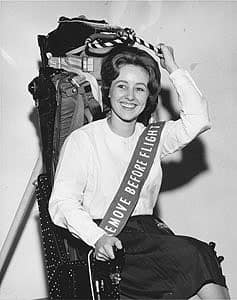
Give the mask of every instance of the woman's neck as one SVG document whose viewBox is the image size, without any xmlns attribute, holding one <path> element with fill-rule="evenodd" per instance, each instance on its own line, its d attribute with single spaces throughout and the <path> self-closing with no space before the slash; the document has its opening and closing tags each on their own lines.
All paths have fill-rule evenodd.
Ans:
<svg viewBox="0 0 237 300">
<path fill-rule="evenodd" d="M 108 118 L 108 124 L 110 128 L 112 131 L 120 136 L 124 137 L 128 137 L 130 136 L 134 133 L 136 122 L 136 120 L 128 122 L 122 120 L 116 116 L 113 115 Z"/>
</svg>

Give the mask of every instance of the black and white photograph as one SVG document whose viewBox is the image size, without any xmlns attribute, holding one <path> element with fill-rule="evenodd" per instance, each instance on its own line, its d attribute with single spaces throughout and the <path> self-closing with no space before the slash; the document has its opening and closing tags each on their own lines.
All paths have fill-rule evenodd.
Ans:
<svg viewBox="0 0 237 300">
<path fill-rule="evenodd" d="M 0 1 L 0 271 L 0 300 L 88 300 L 237 299 L 237 234 L 236 201 L 237 155 L 237 107 L 236 103 L 237 61 L 237 1 L 171 0 L 46 1 L 8 1 Z"/>
</svg>

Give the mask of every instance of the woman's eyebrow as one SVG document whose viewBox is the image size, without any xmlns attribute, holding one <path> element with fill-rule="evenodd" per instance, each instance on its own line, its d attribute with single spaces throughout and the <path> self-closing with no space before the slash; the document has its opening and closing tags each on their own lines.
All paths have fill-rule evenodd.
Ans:
<svg viewBox="0 0 237 300">
<path fill-rule="evenodd" d="M 121 80 L 121 79 L 116 81 L 116 80 L 115 78 L 115 83 L 127 83 L 129 82 L 125 80 Z"/>
<path fill-rule="evenodd" d="M 128 83 L 128 81 L 124 80 L 121 79 L 121 80 L 116 81 L 115 79 L 115 83 L 117 84 L 118 83 Z M 136 85 L 145 85 L 143 86 L 147 87 L 147 84 L 143 82 L 137 82 Z"/>
</svg>

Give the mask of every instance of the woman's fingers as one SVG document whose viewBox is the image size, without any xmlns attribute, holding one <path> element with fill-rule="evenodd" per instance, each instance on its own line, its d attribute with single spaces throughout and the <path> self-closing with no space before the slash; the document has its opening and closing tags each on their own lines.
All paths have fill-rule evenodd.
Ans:
<svg viewBox="0 0 237 300">
<path fill-rule="evenodd" d="M 122 244 L 120 240 L 118 238 L 109 236 L 105 234 L 96 242 L 95 247 L 95 257 L 100 260 L 105 260 L 114 259 L 115 257 L 113 247 L 115 247 L 119 249 L 122 249 Z"/>
<path fill-rule="evenodd" d="M 116 239 L 115 244 L 114 244 L 117 249 L 122 249 L 123 245 L 122 247 L 122 242 L 118 239 Z"/>
<path fill-rule="evenodd" d="M 112 246 L 110 245 L 104 245 L 103 247 L 98 250 L 95 254 L 96 259 L 101 260 L 106 260 L 113 259 L 115 258 Z"/>
<path fill-rule="evenodd" d="M 168 58 L 172 57 L 173 59 L 174 55 L 174 51 L 172 47 L 164 44 L 165 43 L 162 43 L 158 44 L 158 49 L 159 49 L 161 53 L 160 56 L 162 56 L 164 58 Z"/>
<path fill-rule="evenodd" d="M 101 260 L 108 260 L 109 258 L 107 252 L 105 250 L 104 246 L 100 247 L 100 248 L 95 250 L 95 255 L 96 259 Z"/>
<path fill-rule="evenodd" d="M 108 260 L 108 257 L 102 253 L 99 252 L 95 254 L 95 257 L 97 260 L 104 261 Z"/>
<path fill-rule="evenodd" d="M 160 61 L 161 66 L 165 69 L 170 73 L 171 73 L 177 69 L 178 67 L 178 66 L 175 61 L 174 55 L 174 51 L 172 47 L 164 44 L 165 43 L 161 43 L 157 45 L 157 46 L 161 54 L 159 55 Z"/>
<path fill-rule="evenodd" d="M 104 246 L 104 247 L 106 254 L 109 259 L 114 259 L 115 258 L 113 248 L 113 246 L 107 244 L 107 245 Z"/>
<path fill-rule="evenodd" d="M 164 59 L 164 56 L 161 49 L 161 46 L 165 44 L 163 43 L 158 43 L 160 44 L 156 45 L 157 50 L 158 48 L 157 56 L 162 59 L 163 57 Z"/>
</svg>

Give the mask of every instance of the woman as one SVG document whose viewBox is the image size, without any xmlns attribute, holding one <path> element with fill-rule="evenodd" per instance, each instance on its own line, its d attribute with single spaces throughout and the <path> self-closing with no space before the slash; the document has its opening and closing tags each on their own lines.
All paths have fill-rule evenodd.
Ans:
<svg viewBox="0 0 237 300">
<path fill-rule="evenodd" d="M 155 299 L 159 298 L 186 299 L 193 297 L 204 299 L 229 299 L 224 277 L 212 249 L 205 243 L 189 237 L 179 236 L 174 235 L 161 221 L 152 216 L 158 193 L 161 185 L 162 173 L 160 162 L 165 156 L 182 148 L 202 132 L 210 128 L 206 101 L 187 72 L 179 68 L 174 59 L 173 49 L 160 43 L 160 64 L 167 72 L 179 96 L 180 112 L 180 119 L 176 121 L 167 121 L 164 126 L 155 159 L 147 179 L 141 191 L 138 202 L 124 229 L 117 237 L 108 235 L 103 229 L 98 226 L 113 198 L 125 173 L 139 137 L 144 129 L 144 125 L 138 121 L 142 116 L 151 114 L 156 107 L 158 94 L 160 90 L 160 73 L 158 64 L 147 52 L 128 46 L 116 48 L 105 58 L 101 70 L 103 101 L 112 108 L 108 118 L 93 122 L 73 132 L 67 139 L 62 149 L 55 178 L 54 186 L 49 205 L 50 214 L 54 223 L 69 230 L 76 237 L 81 239 L 94 248 L 96 259 L 104 261 L 114 258 L 113 248 L 125 248 L 125 265 L 122 273 L 121 290 L 122 295 L 130 299 Z"/>
</svg>

